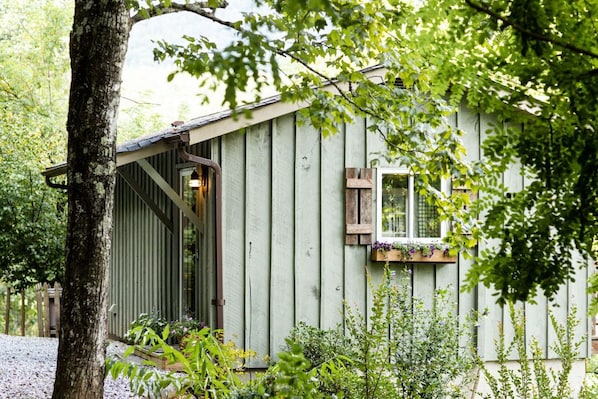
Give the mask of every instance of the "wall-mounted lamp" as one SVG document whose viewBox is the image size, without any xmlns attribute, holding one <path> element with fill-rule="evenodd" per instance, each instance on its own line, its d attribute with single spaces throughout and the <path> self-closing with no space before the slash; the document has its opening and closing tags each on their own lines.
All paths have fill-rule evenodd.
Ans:
<svg viewBox="0 0 598 399">
<path fill-rule="evenodd" d="M 194 169 L 191 175 L 191 177 L 189 183 L 189 187 L 194 191 L 199 189 L 201 185 L 201 180 L 199 175 L 195 169 Z"/>
</svg>

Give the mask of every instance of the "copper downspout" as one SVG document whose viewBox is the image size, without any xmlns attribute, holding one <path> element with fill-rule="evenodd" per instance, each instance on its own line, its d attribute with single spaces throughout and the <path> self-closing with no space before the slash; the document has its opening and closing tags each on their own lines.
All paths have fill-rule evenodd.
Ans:
<svg viewBox="0 0 598 399">
<path fill-rule="evenodd" d="M 222 201 L 221 197 L 222 189 L 221 167 L 213 160 L 187 153 L 182 145 L 178 145 L 178 153 L 181 158 L 186 161 L 206 166 L 213 170 L 215 177 L 215 191 L 216 213 L 216 293 L 216 299 L 212 299 L 212 304 L 216 306 L 217 316 L 217 329 L 223 329 L 224 325 L 223 309 L 225 302 L 223 295 L 223 277 L 222 254 Z M 188 137 L 181 136 L 181 141 L 188 144 Z"/>
</svg>

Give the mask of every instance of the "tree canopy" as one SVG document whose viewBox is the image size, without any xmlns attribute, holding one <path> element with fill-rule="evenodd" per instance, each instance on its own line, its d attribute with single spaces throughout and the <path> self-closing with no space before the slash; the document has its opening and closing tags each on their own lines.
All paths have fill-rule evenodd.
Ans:
<svg viewBox="0 0 598 399">
<path fill-rule="evenodd" d="M 574 2 L 554 0 L 480 2 L 476 0 L 448 1 L 435 2 L 434 7 L 424 7 L 415 15 L 418 27 L 409 36 L 437 68 L 436 80 L 443 83 L 455 102 L 465 97 L 474 107 L 497 115 L 497 122 L 487 134 L 482 165 L 486 172 L 480 183 L 482 188 L 493 196 L 478 205 L 487 212 L 484 223 L 480 225 L 480 238 L 497 242 L 481 253 L 468 277 L 471 285 L 479 282 L 496 287 L 502 300 L 527 300 L 539 290 L 552 297 L 579 266 L 585 266 L 597 234 L 598 192 L 597 78 L 598 42 L 595 21 L 598 5 L 595 1 Z M 520 168 L 526 184 L 522 191 L 506 195 L 509 189 L 502 184 L 501 173 L 514 165 Z"/>
<path fill-rule="evenodd" d="M 0 187 L 0 277 L 3 281 L 20 288 L 40 282 L 61 280 L 64 263 L 64 236 L 66 221 L 66 199 L 63 192 L 52 189 L 46 185 L 41 174 L 44 167 L 64 159 L 65 142 L 64 138 L 65 100 L 68 87 L 68 59 L 65 51 L 67 47 L 69 11 L 64 4 L 39 0 L 33 8 L 31 2 L 17 1 L 0 7 L 0 173 L 4 182 Z"/>
<path fill-rule="evenodd" d="M 468 276 L 470 288 L 479 282 L 496 289 L 499 301 L 531 300 L 539 290 L 552 298 L 567 279 L 572 278 L 576 267 L 586 265 L 598 227 L 596 223 L 598 186 L 598 137 L 596 133 L 597 45 L 595 22 L 597 3 L 554 0 L 479 2 L 475 0 L 443 0 L 414 5 L 404 1 L 307 0 L 292 2 L 256 1 L 272 12 L 246 15 L 242 21 L 224 21 L 211 10 L 193 10 L 199 15 L 238 32 L 238 40 L 218 51 L 210 37 L 188 38 L 185 46 L 161 42 L 155 52 L 157 60 L 172 56 L 180 70 L 203 78 L 207 85 L 211 75 L 228 84 L 225 100 L 233 109 L 238 105 L 236 91 L 257 88 L 274 83 L 284 101 L 312 101 L 312 106 L 303 116 L 326 134 L 335 132 L 339 123 L 349 122 L 357 115 L 369 117 L 370 127 L 384 136 L 390 146 L 387 155 L 414 169 L 453 178 L 455 182 L 484 192 L 467 214 L 461 211 L 465 197 L 436 198 L 445 208 L 445 216 L 459 221 L 450 242 L 462 250 L 484 239 L 488 244 L 478 257 Z M 465 164 L 458 132 L 447 126 L 446 117 L 462 101 L 497 118 L 496 124 L 486 133 L 483 161 Z M 518 168 L 527 183 L 522 191 L 510 194 L 501 177 L 508 168 Z M 379 81 L 367 80 L 361 70 L 377 63 L 387 69 Z M 284 75 L 283 60 L 295 66 L 293 75 Z M 147 15 L 156 15 L 171 9 L 156 6 Z M 407 90 L 390 84 L 398 78 L 404 82 Z M 316 90 L 325 83 L 331 83 L 336 90 Z M 473 236 L 464 235 L 460 226 L 465 227 Z M 486 215 L 481 222 L 477 220 L 480 213 Z"/>
</svg>

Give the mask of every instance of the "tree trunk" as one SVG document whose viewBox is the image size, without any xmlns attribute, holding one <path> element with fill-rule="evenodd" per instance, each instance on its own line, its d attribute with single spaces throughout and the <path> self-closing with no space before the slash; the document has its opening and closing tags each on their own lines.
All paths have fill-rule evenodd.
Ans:
<svg viewBox="0 0 598 399">
<path fill-rule="evenodd" d="M 105 347 L 107 336 L 107 301 L 111 244 L 112 216 L 116 161 L 116 119 L 120 96 L 121 74 L 127 48 L 130 25 L 129 13 L 124 0 L 76 0 L 70 50 L 72 75 L 67 125 L 68 137 L 68 221 L 66 263 L 56 377 L 53 398 L 103 398 Z"/>
</svg>

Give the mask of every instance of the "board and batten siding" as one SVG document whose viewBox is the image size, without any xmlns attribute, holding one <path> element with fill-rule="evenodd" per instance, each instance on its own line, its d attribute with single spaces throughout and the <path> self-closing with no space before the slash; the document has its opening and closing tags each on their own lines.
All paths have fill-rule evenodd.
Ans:
<svg viewBox="0 0 598 399">
<path fill-rule="evenodd" d="M 212 158 L 221 164 L 223 179 L 223 244 L 225 337 L 237 342 L 240 348 L 255 350 L 258 354 L 249 367 L 266 367 L 264 356 L 275 356 L 280 350 L 289 331 L 300 321 L 322 328 L 333 328 L 343 322 L 343 301 L 368 317 L 371 294 L 366 272 L 370 273 L 374 283 L 382 279 L 383 264 L 370 262 L 370 246 L 348 246 L 344 244 L 345 214 L 344 180 L 345 168 L 362 168 L 374 165 L 389 166 L 375 155 L 386 148 L 384 142 L 367 128 L 363 118 L 341 126 L 337 134 L 325 138 L 309 124 L 297 124 L 296 114 L 290 114 L 211 140 Z M 488 310 L 488 315 L 481 320 L 477 333 L 479 350 L 486 360 L 495 360 L 494 340 L 498 337 L 497 323 L 503 323 L 508 340 L 513 334 L 507 310 L 496 305 L 492 290 L 481 286 L 469 292 L 460 292 L 471 261 L 460 256 L 456 264 L 412 264 L 412 293 L 430 304 L 434 289 L 451 286 L 458 311 L 462 318 L 472 309 Z M 536 304 L 522 304 L 528 323 L 526 336 L 536 336 L 548 358 L 555 356 L 550 347 L 555 338 L 549 326 L 548 312 L 551 308 L 562 322 L 573 303 L 577 306 L 581 322 L 578 328 L 578 337 L 585 335 L 589 327 L 587 319 L 586 270 L 580 270 L 575 282 L 563 287 L 557 298 L 558 307 L 553 306 L 543 298 L 538 298 Z M 482 157 L 480 146 L 492 118 L 472 112 L 463 105 L 451 119 L 452 125 L 466 132 L 464 139 L 468 159 L 476 160 Z M 517 191 L 526 184 L 517 164 L 504 177 L 505 184 Z M 375 216 L 376 192 L 374 188 L 373 210 Z M 396 263 L 393 268 L 400 271 L 404 266 Z M 583 348 L 582 358 L 588 354 L 588 346 Z"/>
<path fill-rule="evenodd" d="M 178 208 L 165 193 L 137 163 L 132 163 L 120 167 L 115 190 L 115 201 L 113 219 L 113 246 L 110 275 L 110 294 L 109 333 L 119 337 L 124 337 L 130 323 L 142 313 L 159 312 L 161 316 L 169 320 L 177 320 L 180 316 L 179 261 L 180 213 Z M 213 297 L 214 255 L 213 245 L 214 239 L 213 229 L 204 229 L 200 234 L 202 265 L 207 265 L 198 271 L 198 278 L 209 282 L 201 292 L 197 303 L 203 319 L 208 323 L 214 323 L 214 313 L 210 302 Z M 179 168 L 192 166 L 183 163 L 174 150 L 145 159 L 149 164 L 170 186 L 174 191 L 179 192 Z M 135 191 L 122 175 L 126 175 L 163 214 L 168 227 Z M 192 147 L 189 152 L 205 156 L 209 143 Z M 215 222 L 213 212 L 205 214 L 206 224 L 213 226 Z M 207 189 L 208 193 L 214 192 L 211 184 Z M 213 202 L 213 195 L 206 195 Z M 212 203 L 209 208 L 214 209 Z"/>
<path fill-rule="evenodd" d="M 170 268 L 174 259 L 172 234 L 160 220 L 119 174 L 116 185 L 113 224 L 113 247 L 111 268 L 110 305 L 113 309 L 109 316 L 109 333 L 122 337 L 127 330 L 130 322 L 138 317 L 140 313 L 148 313 L 153 310 L 158 311 L 163 315 L 171 313 L 169 307 L 172 301 L 167 300 L 173 294 Z M 135 163 L 121 167 L 165 213 L 172 217 L 172 205 L 163 193 Z M 169 175 L 174 166 L 173 157 L 164 154 L 152 158 L 150 162 L 163 176 Z"/>
</svg>

